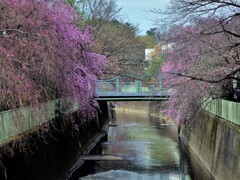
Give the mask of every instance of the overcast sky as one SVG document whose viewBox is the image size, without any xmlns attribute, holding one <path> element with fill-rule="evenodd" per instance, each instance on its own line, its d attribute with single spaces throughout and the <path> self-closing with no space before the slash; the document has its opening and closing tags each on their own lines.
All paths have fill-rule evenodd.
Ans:
<svg viewBox="0 0 240 180">
<path fill-rule="evenodd" d="M 118 3 L 119 7 L 122 7 L 122 11 L 121 12 L 127 16 L 129 21 L 134 24 L 138 24 L 141 31 L 140 34 L 146 34 L 146 31 L 153 27 L 154 27 L 152 20 L 156 18 L 157 16 L 150 12 L 150 9 L 155 9 L 153 8 L 160 9 L 160 8 L 163 9 L 168 4 L 170 0 L 117 0 L 117 5 Z"/>
</svg>

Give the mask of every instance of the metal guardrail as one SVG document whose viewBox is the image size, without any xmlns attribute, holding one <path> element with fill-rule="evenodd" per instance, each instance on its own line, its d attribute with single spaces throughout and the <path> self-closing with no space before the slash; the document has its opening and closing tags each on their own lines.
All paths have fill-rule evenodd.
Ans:
<svg viewBox="0 0 240 180">
<path fill-rule="evenodd" d="M 205 110 L 213 114 L 223 118 L 224 119 L 229 121 L 238 125 L 240 125 L 240 103 L 235 102 L 222 99 L 208 99 L 207 101 L 206 99 L 202 106 Z"/>
<path fill-rule="evenodd" d="M 130 82 L 120 82 L 118 81 L 114 82 L 98 81 L 97 84 L 96 93 L 98 97 L 104 96 L 106 97 L 119 96 L 117 97 L 126 96 L 169 96 L 170 94 L 170 90 L 163 88 L 162 89 L 161 83 L 157 82 L 144 82 L 140 81 Z"/>
</svg>

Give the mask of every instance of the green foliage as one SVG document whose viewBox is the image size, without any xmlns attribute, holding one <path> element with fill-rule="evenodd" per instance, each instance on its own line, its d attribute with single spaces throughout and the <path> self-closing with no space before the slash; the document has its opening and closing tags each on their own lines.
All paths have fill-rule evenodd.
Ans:
<svg viewBox="0 0 240 180">
<path fill-rule="evenodd" d="M 154 38 L 156 30 L 156 28 L 150 28 L 146 33 L 147 35 Z"/>
<path fill-rule="evenodd" d="M 149 66 L 146 71 L 146 74 L 154 74 L 159 73 L 162 66 L 165 60 L 165 57 L 162 55 L 157 55 L 159 56 L 155 57 L 149 65 Z"/>
<path fill-rule="evenodd" d="M 128 23 L 123 23 L 116 20 L 112 20 L 114 21 L 109 21 L 104 23 L 98 31 L 95 31 L 95 42 L 91 48 L 96 52 L 103 54 L 107 57 L 108 65 L 108 71 L 105 73 L 109 75 L 111 74 L 132 73 L 138 74 L 141 73 L 141 69 L 143 69 L 139 67 L 143 64 L 144 58 L 144 51 L 145 47 L 141 45 L 141 44 L 136 37 L 136 28 L 132 25 Z"/>
<path fill-rule="evenodd" d="M 81 18 L 81 22 L 79 22 L 79 26 L 82 28 L 90 26 L 93 27 L 94 33 L 94 42 L 91 47 L 90 47 L 92 51 L 105 55 L 107 58 L 107 63 L 108 69 L 106 72 L 107 76 L 113 74 L 125 73 L 127 72 L 139 74 L 143 68 L 144 62 L 144 49 L 148 47 L 153 47 L 154 45 L 150 36 L 149 35 L 148 40 L 139 41 L 139 39 L 135 36 L 138 29 L 136 26 L 122 20 L 120 12 L 121 8 L 119 8 L 115 0 L 64 0 L 69 4 L 76 9 Z"/>
<path fill-rule="evenodd" d="M 152 36 L 146 35 L 144 36 L 139 36 L 138 38 L 140 42 L 144 45 L 145 49 L 150 48 L 155 48 L 153 47 L 157 44 L 156 43 L 153 38 Z"/>
</svg>

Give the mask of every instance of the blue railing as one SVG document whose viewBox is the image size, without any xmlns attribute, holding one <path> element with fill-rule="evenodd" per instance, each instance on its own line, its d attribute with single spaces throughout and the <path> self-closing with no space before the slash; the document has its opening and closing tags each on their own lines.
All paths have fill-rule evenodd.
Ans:
<svg viewBox="0 0 240 180">
<path fill-rule="evenodd" d="M 162 87 L 161 82 L 147 82 L 136 80 L 138 81 L 130 82 L 119 82 L 119 80 L 117 80 L 112 82 L 106 81 L 98 81 L 96 90 L 97 96 L 102 97 L 111 97 L 116 96 L 114 97 L 140 96 L 144 96 L 142 97 L 149 96 L 170 96 L 171 92 L 171 91 Z"/>
<path fill-rule="evenodd" d="M 97 82 L 96 93 L 98 97 L 148 97 L 152 96 L 159 97 L 166 97 L 170 96 L 171 92 L 171 90 L 162 87 L 162 78 L 160 74 L 153 74 L 145 75 L 141 77 L 137 77 L 136 75 L 130 74 L 123 74 L 123 75 L 115 77 L 111 79 L 107 80 L 100 80 Z M 154 79 L 154 82 L 150 82 L 149 79 Z M 124 80 L 128 79 L 128 81 Z"/>
</svg>

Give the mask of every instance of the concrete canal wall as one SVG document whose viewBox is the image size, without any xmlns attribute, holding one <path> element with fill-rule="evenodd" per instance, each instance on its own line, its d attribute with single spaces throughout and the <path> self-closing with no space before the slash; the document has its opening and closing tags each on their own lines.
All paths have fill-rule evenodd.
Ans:
<svg viewBox="0 0 240 180">
<path fill-rule="evenodd" d="M 185 146 L 191 161 L 193 165 L 194 171 L 202 171 L 208 172 L 203 174 L 201 173 L 197 173 L 199 176 L 194 179 L 209 179 L 224 180 L 228 179 L 235 180 L 240 180 L 240 127 L 229 122 L 223 119 L 204 110 L 199 113 L 196 116 L 190 123 L 183 123 L 180 125 L 179 134 Z M 197 161 L 201 164 L 195 162 Z"/>
<path fill-rule="evenodd" d="M 106 102 L 99 102 L 100 109 L 98 109 L 96 118 L 90 121 L 86 121 L 77 111 L 78 110 L 71 111 L 71 115 L 64 114 L 56 116 L 51 121 L 48 131 L 39 131 L 37 127 L 35 126 L 27 131 L 23 132 L 23 135 L 15 135 L 1 143 L 0 152 L 0 179 L 64 179 L 69 175 L 69 171 L 79 165 L 77 161 L 79 156 L 84 153 L 88 153 L 92 149 L 99 139 L 104 135 L 103 128 L 108 121 L 108 108 Z M 23 129 L 18 127 L 19 131 Z M 3 126 L 7 128 L 11 126 Z"/>
</svg>

